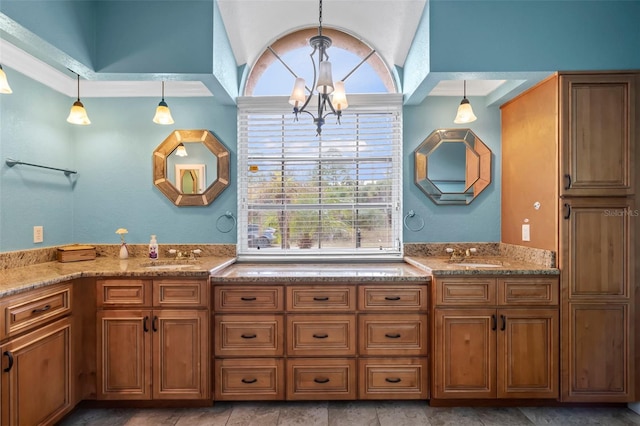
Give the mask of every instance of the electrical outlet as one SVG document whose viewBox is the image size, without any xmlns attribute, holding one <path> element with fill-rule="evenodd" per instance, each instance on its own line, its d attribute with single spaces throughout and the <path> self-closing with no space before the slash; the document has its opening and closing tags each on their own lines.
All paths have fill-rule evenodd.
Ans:
<svg viewBox="0 0 640 426">
<path fill-rule="evenodd" d="M 33 229 L 33 242 L 36 243 L 42 243 L 43 241 L 43 226 L 34 226 Z"/>
<path fill-rule="evenodd" d="M 530 224 L 523 224 L 522 227 L 522 241 L 530 241 Z"/>
</svg>

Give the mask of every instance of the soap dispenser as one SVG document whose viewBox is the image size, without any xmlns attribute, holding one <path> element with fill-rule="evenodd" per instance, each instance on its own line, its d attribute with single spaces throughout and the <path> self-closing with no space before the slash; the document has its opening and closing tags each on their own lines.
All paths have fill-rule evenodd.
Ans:
<svg viewBox="0 0 640 426">
<path fill-rule="evenodd" d="M 149 258 L 152 259 L 157 259 L 158 257 L 158 244 L 156 239 L 156 235 L 151 235 L 151 239 L 149 245 Z"/>
</svg>

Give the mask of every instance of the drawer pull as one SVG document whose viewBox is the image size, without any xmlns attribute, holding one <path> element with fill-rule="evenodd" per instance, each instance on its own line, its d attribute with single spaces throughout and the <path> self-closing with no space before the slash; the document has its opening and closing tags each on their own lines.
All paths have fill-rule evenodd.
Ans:
<svg viewBox="0 0 640 426">
<path fill-rule="evenodd" d="M 391 383 L 399 383 L 401 382 L 401 378 L 385 378 L 385 381 Z"/>
<path fill-rule="evenodd" d="M 248 379 L 244 379 L 244 377 L 241 381 L 246 384 L 250 384 L 258 382 L 256 378 Z"/>
<path fill-rule="evenodd" d="M 497 319 L 496 315 L 492 315 L 491 318 L 492 323 L 491 330 L 495 331 L 497 328 Z"/>
<path fill-rule="evenodd" d="M 257 337 L 257 335 L 255 334 L 243 334 L 240 336 L 244 339 L 253 339 Z"/>
<path fill-rule="evenodd" d="M 48 305 L 48 304 L 40 308 L 34 309 L 32 310 L 32 314 L 41 313 L 49 310 L 50 308 L 51 310 L 51 305 Z"/>
<path fill-rule="evenodd" d="M 319 339 L 324 339 L 328 337 L 328 334 L 313 334 L 313 337 Z"/>
<path fill-rule="evenodd" d="M 331 380 L 328 378 L 316 378 L 315 377 L 314 382 L 321 384 L 324 384 L 329 382 Z"/>
<path fill-rule="evenodd" d="M 387 333 L 386 335 L 385 333 L 385 337 L 395 339 L 402 337 L 400 333 L 391 334 Z"/>
<path fill-rule="evenodd" d="M 501 329 L 501 331 L 504 331 L 506 328 L 506 317 L 503 315 L 499 316 L 501 317 L 502 324 Z"/>
<path fill-rule="evenodd" d="M 385 300 L 390 301 L 396 301 L 401 300 L 401 297 L 399 296 L 387 296 L 386 295 Z"/>
<path fill-rule="evenodd" d="M 144 332 L 148 332 L 149 331 L 148 324 L 149 317 L 147 316 L 145 316 L 143 320 L 143 330 Z"/>
<path fill-rule="evenodd" d="M 157 323 L 158 325 L 158 316 L 154 316 L 153 320 L 152 321 L 152 328 L 154 332 L 157 332 L 158 330 Z"/>
<path fill-rule="evenodd" d="M 316 301 L 328 301 L 329 299 L 330 298 L 325 296 L 323 297 L 314 297 L 313 300 Z"/>
<path fill-rule="evenodd" d="M 9 360 L 8 367 L 3 370 L 5 372 L 9 372 L 12 368 L 14 363 L 14 359 L 13 355 L 10 351 L 6 351 L 2 354 L 8 357 L 8 362 Z"/>
<path fill-rule="evenodd" d="M 243 301 L 255 301 L 256 299 L 256 297 L 241 297 L 240 299 Z"/>
</svg>

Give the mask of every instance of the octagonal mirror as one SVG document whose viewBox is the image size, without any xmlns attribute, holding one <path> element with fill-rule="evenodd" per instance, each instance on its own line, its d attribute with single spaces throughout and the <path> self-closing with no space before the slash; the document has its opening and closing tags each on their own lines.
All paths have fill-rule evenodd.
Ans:
<svg viewBox="0 0 640 426">
<path fill-rule="evenodd" d="M 213 133 L 207 130 L 175 130 L 155 149 L 153 156 L 153 180 L 156 187 L 177 206 L 204 206 L 210 204 L 229 184 L 229 151 Z"/>
<path fill-rule="evenodd" d="M 465 128 L 436 129 L 414 150 L 415 183 L 435 204 L 469 204 L 491 183 L 491 163 L 492 151 L 469 129 Z"/>
</svg>

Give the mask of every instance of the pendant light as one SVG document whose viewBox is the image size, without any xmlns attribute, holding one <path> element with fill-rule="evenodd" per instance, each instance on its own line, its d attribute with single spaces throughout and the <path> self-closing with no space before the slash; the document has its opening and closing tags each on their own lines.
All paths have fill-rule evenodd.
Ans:
<svg viewBox="0 0 640 426">
<path fill-rule="evenodd" d="M 6 74 L 3 69 L 1 63 L 0 65 L 0 93 L 3 94 L 11 94 L 12 90 L 9 85 L 8 82 Z"/>
<path fill-rule="evenodd" d="M 181 143 L 177 146 L 176 151 L 176 156 L 183 157 L 189 156 L 188 155 L 188 154 L 185 147 L 183 143 Z"/>
<path fill-rule="evenodd" d="M 459 124 L 464 123 L 469 123 L 475 121 L 477 118 L 473 112 L 471 105 L 469 101 L 466 97 L 466 80 L 464 80 L 464 86 L 463 99 L 458 107 L 457 114 L 453 122 Z"/>
<path fill-rule="evenodd" d="M 76 72 L 77 78 L 77 94 L 78 96 L 76 102 L 74 102 L 71 109 L 66 121 L 72 124 L 83 125 L 87 125 L 91 124 L 84 106 L 80 100 L 80 95 L 79 91 L 80 83 L 80 76 Z"/>
<path fill-rule="evenodd" d="M 171 115 L 170 109 L 164 99 L 164 81 L 162 81 L 162 98 L 157 107 L 155 115 L 153 119 L 154 123 L 165 125 L 174 124 L 174 121 Z"/>
</svg>

